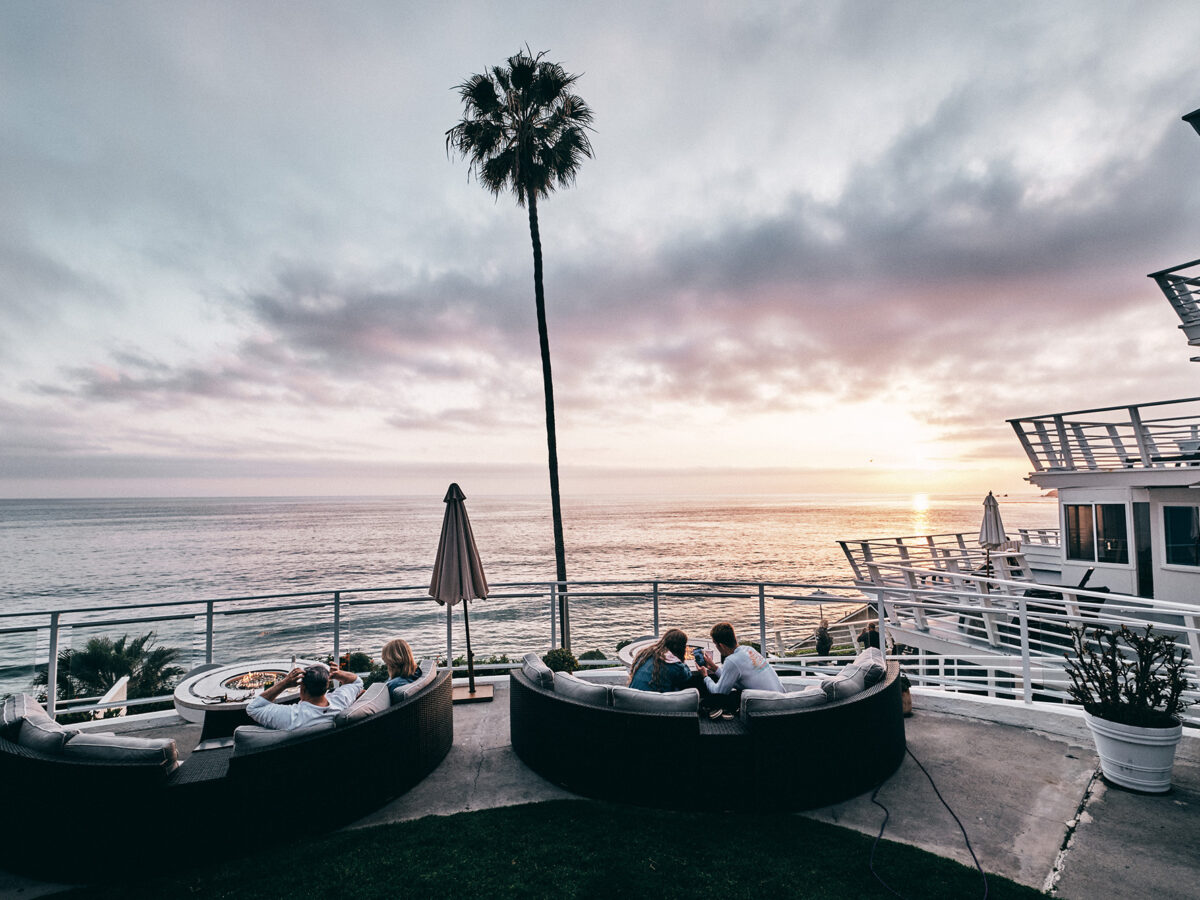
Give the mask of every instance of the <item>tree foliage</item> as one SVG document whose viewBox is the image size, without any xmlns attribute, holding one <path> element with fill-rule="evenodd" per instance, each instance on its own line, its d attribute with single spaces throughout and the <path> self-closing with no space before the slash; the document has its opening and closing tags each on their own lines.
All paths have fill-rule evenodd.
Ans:
<svg viewBox="0 0 1200 900">
<path fill-rule="evenodd" d="M 457 87 L 464 106 L 464 117 L 446 132 L 447 153 L 454 152 L 469 161 L 470 171 L 486 189 L 497 196 L 511 189 L 520 205 L 551 193 L 555 188 L 573 185 L 582 158 L 593 156 L 588 134 L 593 118 L 592 109 L 571 89 L 579 76 L 566 73 L 561 65 L 544 60 L 545 52 L 534 55 L 526 48 L 508 59 L 507 66 L 495 66 L 481 74 L 473 75 Z"/>
<path fill-rule="evenodd" d="M 129 675 L 128 699 L 159 696 L 170 693 L 178 677 L 184 673 L 184 668 L 172 664 L 179 658 L 180 649 L 153 645 L 156 633 L 151 632 L 131 640 L 127 634 L 114 641 L 107 637 L 91 637 L 82 648 L 67 647 L 58 651 L 57 700 L 102 696 L 122 677 Z M 34 686 L 46 687 L 49 673 L 43 668 L 35 675 Z"/>
</svg>

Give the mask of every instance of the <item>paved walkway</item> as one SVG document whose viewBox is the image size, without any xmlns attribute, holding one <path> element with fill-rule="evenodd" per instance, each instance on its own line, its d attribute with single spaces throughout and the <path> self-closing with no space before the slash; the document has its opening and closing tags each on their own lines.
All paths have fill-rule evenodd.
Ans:
<svg viewBox="0 0 1200 900">
<path fill-rule="evenodd" d="M 1175 767 L 1173 792 L 1152 798 L 1111 788 L 1095 777 L 1096 759 L 1090 740 L 1082 735 L 1051 735 L 1017 724 L 1000 724 L 946 712 L 946 704 L 917 695 L 916 714 L 905 722 L 911 755 L 877 795 L 891 813 L 885 836 L 973 865 L 959 830 L 913 757 L 923 765 L 964 826 L 984 871 L 1001 875 L 1069 900 L 1132 900 L 1149 897 L 1171 900 L 1200 897 L 1200 741 L 1190 737 Z M 525 769 L 509 744 L 507 690 L 499 689 L 495 702 L 456 706 L 454 746 L 439 768 L 405 796 L 349 827 L 355 827 L 574 796 Z M 865 796 L 803 815 L 875 835 L 883 819 L 883 812 Z M 0 874 L 0 898 L 34 898 L 60 887 Z"/>
</svg>

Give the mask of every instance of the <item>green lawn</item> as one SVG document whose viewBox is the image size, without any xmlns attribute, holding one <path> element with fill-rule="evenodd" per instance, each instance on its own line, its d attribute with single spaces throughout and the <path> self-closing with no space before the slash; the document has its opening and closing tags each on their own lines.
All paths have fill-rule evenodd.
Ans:
<svg viewBox="0 0 1200 900">
<path fill-rule="evenodd" d="M 837 900 L 894 896 L 879 884 L 868 869 L 872 837 L 793 815 L 678 813 L 572 800 L 496 809 L 345 832 L 275 847 L 248 857 L 217 859 L 193 870 L 158 876 L 139 876 L 70 892 L 69 897 L 142 898 L 327 898 L 331 900 L 415 897 L 449 900 L 454 898 L 701 897 L 788 897 Z M 879 845 L 874 868 L 900 894 L 914 900 L 962 900 L 984 896 L 979 872 L 909 846 L 884 841 Z M 988 876 L 989 898 L 1042 898 L 1039 892 L 996 876 Z"/>
</svg>

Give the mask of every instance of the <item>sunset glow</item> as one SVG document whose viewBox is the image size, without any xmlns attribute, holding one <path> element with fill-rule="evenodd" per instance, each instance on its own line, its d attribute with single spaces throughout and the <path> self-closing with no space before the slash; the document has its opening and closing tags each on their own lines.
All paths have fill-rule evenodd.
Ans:
<svg viewBox="0 0 1200 900">
<path fill-rule="evenodd" d="M 462 479 L 484 493 L 546 491 L 546 436 L 527 216 L 508 196 L 495 201 L 445 152 L 445 133 L 461 113 L 453 85 L 528 44 L 581 75 L 576 87 L 595 112 L 594 150 L 574 185 L 539 203 L 563 496 L 598 491 L 832 491 L 1031 494 L 1025 457 L 1004 418 L 1102 405 L 1113 395 L 1113 358 L 1139 398 L 1164 399 L 1194 394 L 1188 351 L 1170 309 L 1144 273 L 1193 257 L 1200 145 L 1179 116 L 1200 104 L 1190 66 L 1200 22 L 1183 4 L 783 4 L 573 4 L 548 15 L 543 3 L 336 6 L 297 1 L 282 19 L 273 6 L 227 3 L 133 4 L 14 4 L 0 10 L 0 57 L 9 98 L 0 111 L 7 152 L 0 230 L 0 496 L 403 494 Z"/>
</svg>

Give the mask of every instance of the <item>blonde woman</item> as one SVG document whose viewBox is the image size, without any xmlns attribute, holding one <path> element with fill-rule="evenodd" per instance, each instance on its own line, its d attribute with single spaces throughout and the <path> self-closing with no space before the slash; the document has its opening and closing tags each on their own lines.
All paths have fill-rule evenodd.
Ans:
<svg viewBox="0 0 1200 900">
<path fill-rule="evenodd" d="M 389 679 L 386 683 L 389 690 L 412 682 L 421 677 L 423 673 L 415 661 L 411 649 L 405 640 L 396 638 L 390 641 L 382 648 L 381 656 L 387 668 Z"/>
<path fill-rule="evenodd" d="M 679 629 L 669 629 L 656 643 L 640 651 L 633 660 L 629 682 L 630 687 L 640 690 L 664 693 L 681 690 L 689 686 L 692 675 L 684 660 L 687 646 L 687 634 Z"/>
</svg>

